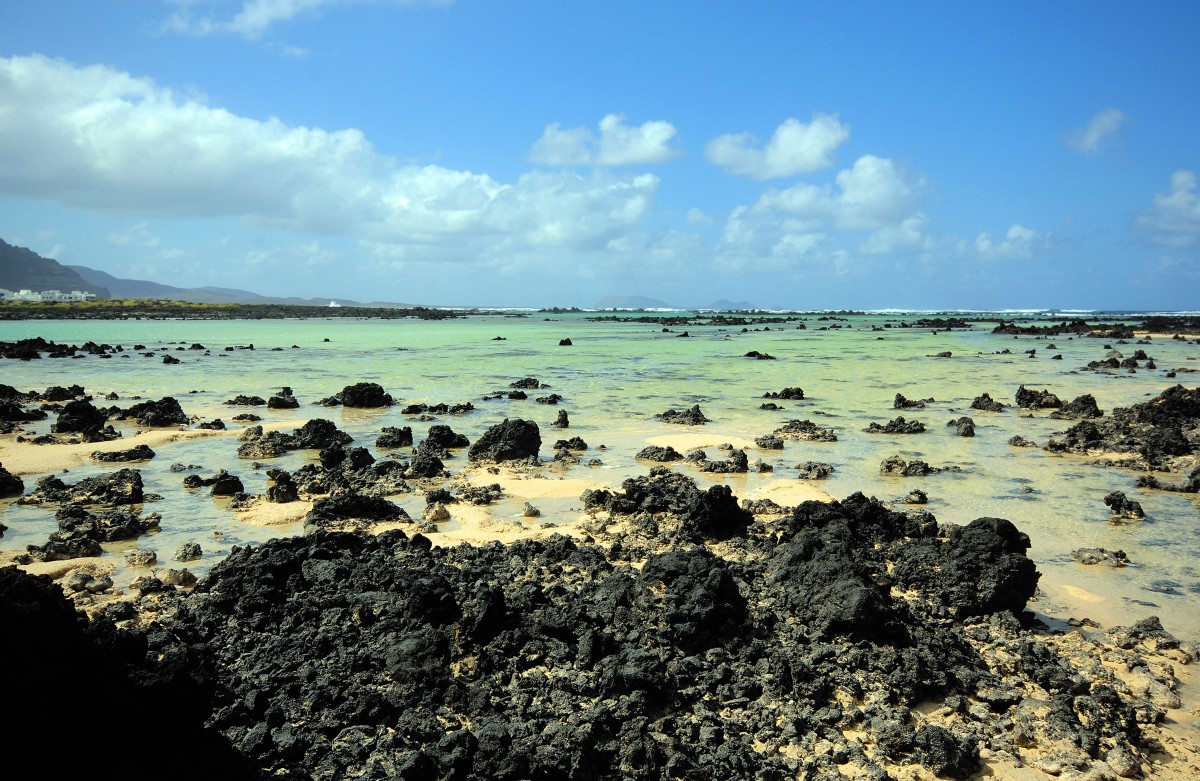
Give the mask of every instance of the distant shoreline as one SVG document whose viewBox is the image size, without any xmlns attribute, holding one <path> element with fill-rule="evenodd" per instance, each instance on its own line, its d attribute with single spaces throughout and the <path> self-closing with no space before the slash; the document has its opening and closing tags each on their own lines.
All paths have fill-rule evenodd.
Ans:
<svg viewBox="0 0 1200 781">
<path fill-rule="evenodd" d="M 394 308 L 386 307 L 340 307 L 270 304 L 198 303 L 145 299 L 100 299 L 83 302 L 50 303 L 0 302 L 0 320 L 136 320 L 159 319 L 228 320 L 339 318 L 406 319 L 442 320 L 487 313 L 470 310 L 449 310 L 427 307 Z"/>
<path fill-rule="evenodd" d="M 631 321 L 667 325 L 712 324 L 743 325 L 749 322 L 782 323 L 810 318 L 839 319 L 845 315 L 915 318 L 915 327 L 961 328 L 977 322 L 1032 323 L 1045 324 L 1036 331 L 1071 331 L 1085 323 L 1098 328 L 1108 321 L 1159 334 L 1193 334 L 1200 331 L 1200 314 L 1151 312 L 1082 312 L 1050 310 L 1023 311 L 999 310 L 993 312 L 952 310 L 941 311 L 865 310 L 730 310 L 726 312 L 683 310 L 545 308 L 527 309 L 416 306 L 412 307 L 327 306 L 283 304 L 199 303 L 151 299 L 97 299 L 83 302 L 0 302 L 0 321 L 61 320 L 250 320 L 346 318 L 446 320 L 471 316 L 522 317 L 570 314 L 589 315 L 588 320 L 627 319 Z M 935 314 L 951 318 L 945 322 Z"/>
</svg>

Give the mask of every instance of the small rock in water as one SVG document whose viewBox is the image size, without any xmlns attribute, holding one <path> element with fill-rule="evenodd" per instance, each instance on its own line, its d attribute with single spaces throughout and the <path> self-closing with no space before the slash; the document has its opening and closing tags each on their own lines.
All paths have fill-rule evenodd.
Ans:
<svg viewBox="0 0 1200 781">
<path fill-rule="evenodd" d="M 1100 564 L 1111 567 L 1123 567 L 1131 563 L 1128 559 L 1126 553 L 1121 550 L 1110 551 L 1104 548 L 1085 548 L 1072 551 L 1070 556 L 1073 560 L 1085 565 L 1093 565 Z"/>
<path fill-rule="evenodd" d="M 1139 502 L 1128 499 L 1124 493 L 1119 491 L 1113 491 L 1104 497 L 1104 502 L 1110 509 L 1110 515 L 1115 518 L 1134 520 L 1144 518 L 1144 512 Z"/>
<path fill-rule="evenodd" d="M 147 567 L 152 566 L 157 563 L 157 555 L 154 551 L 136 548 L 126 552 L 125 557 L 128 564 L 137 567 Z"/>
</svg>

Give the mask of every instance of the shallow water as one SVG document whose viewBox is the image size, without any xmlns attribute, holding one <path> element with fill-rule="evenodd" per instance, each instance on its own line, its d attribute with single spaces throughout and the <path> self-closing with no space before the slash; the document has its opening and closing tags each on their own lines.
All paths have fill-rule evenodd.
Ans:
<svg viewBox="0 0 1200 781">
<path fill-rule="evenodd" d="M 837 431 L 838 443 L 787 442 L 783 452 L 751 448 L 747 453 L 776 467 L 772 475 L 704 475 L 677 464 L 703 484 L 726 480 L 743 499 L 760 495 L 772 480 L 795 480 L 795 465 L 810 460 L 829 461 L 838 471 L 817 486 L 840 498 L 857 491 L 896 502 L 916 486 L 930 494 L 929 508 L 942 522 L 965 523 L 983 515 L 1009 518 L 1031 537 L 1045 592 L 1033 607 L 1052 618 L 1089 616 L 1108 626 L 1158 613 L 1169 630 L 1188 638 L 1200 637 L 1200 515 L 1196 498 L 1133 488 L 1138 473 L 1092 466 L 1081 459 L 1006 444 L 1015 433 L 1041 444 L 1073 422 L 1048 419 L 1048 411 L 987 413 L 968 409 L 982 391 L 1011 406 L 1018 385 L 1050 390 L 1065 401 L 1090 392 L 1105 411 L 1143 401 L 1178 382 L 1195 387 L 1190 372 L 1167 380 L 1165 370 L 1197 367 L 1200 345 L 1160 337 L 1145 345 L 1110 344 L 1128 355 L 1140 346 L 1157 362 L 1158 370 L 1114 373 L 1079 371 L 1108 352 L 1101 339 L 993 336 L 991 321 L 962 332 L 890 327 L 915 318 L 875 315 L 781 324 L 743 331 L 741 327 L 671 326 L 626 322 L 588 322 L 582 314 L 519 317 L 480 316 L 444 321 L 277 320 L 273 321 L 34 321 L 0 323 L 0 341 L 39 336 L 59 343 L 101 342 L 126 347 L 117 357 L 4 361 L 2 382 L 27 390 L 78 383 L 100 400 L 111 390 L 125 407 L 133 398 L 177 397 L 188 414 L 211 420 L 253 410 L 271 424 L 326 417 L 369 447 L 384 426 L 412 425 L 418 441 L 430 425 L 399 414 L 405 403 L 472 402 L 477 411 L 439 420 L 473 440 L 504 417 L 532 418 L 541 426 L 545 458 L 554 439 L 580 435 L 604 466 L 576 465 L 567 475 L 614 484 L 647 470 L 633 455 L 654 438 L 703 434 L 710 458 L 724 457 L 715 444 L 753 440 L 793 418 L 806 418 Z M 225 502 L 182 488 L 182 474 L 169 472 L 171 463 L 198 464 L 206 477 L 223 468 L 240 475 L 249 493 L 265 492 L 267 478 L 236 456 L 236 439 L 222 436 L 157 446 L 158 458 L 136 466 L 161 501 L 144 506 L 163 515 L 162 530 L 137 542 L 159 553 L 159 566 L 173 566 L 173 552 L 184 540 L 200 541 L 206 556 L 188 567 L 201 575 L 233 546 L 300 532 L 299 523 L 268 528 L 235 521 Z M 55 527 L 52 510 L 0 503 L 0 520 L 8 526 L 0 550 L 43 543 Z M 359 380 L 379 382 L 400 404 L 384 411 L 309 406 Z M 964 470 L 918 478 L 881 477 L 878 464 L 893 453 Z M 303 404 L 297 411 L 231 408 L 222 402 L 240 393 L 268 396 L 287 384 Z M 1079 547 L 1122 548 L 1135 566 L 1112 570 L 1075 564 L 1068 554 Z M 1143 522 L 1112 523 L 1102 497 L 1120 489 L 1146 509 Z M 525 401 L 480 399 L 528 375 L 552 386 Z M 699 405 L 712 422 L 702 427 L 672 426 L 653 419 L 655 413 Z M 898 415 L 924 422 L 925 434 L 881 435 L 862 431 L 871 421 L 885 423 Z M 570 523 L 578 518 L 577 501 L 540 501 L 546 522 Z M 764 392 L 802 386 L 804 401 L 780 401 L 781 411 L 761 411 Z M 964 414 L 976 420 L 976 437 L 960 438 L 945 422 Z M 936 399 L 924 409 L 892 410 L 894 394 Z M 71 469 L 68 483 L 118 467 L 91 464 Z M 271 462 L 292 470 L 314 455 L 299 452 Z M 564 432 L 550 425 L 560 408 L 568 411 L 572 426 Z M 418 495 L 396 498 L 415 517 L 424 503 Z M 537 404 L 533 397 L 554 392 L 565 398 L 558 406 Z M 776 361 L 744 358 L 750 349 L 773 355 Z M 116 578 L 119 586 L 138 574 L 123 566 Z M 494 509 L 497 516 L 518 512 L 510 502 Z M 52 419 L 30 426 L 35 433 L 47 432 Z M 156 354 L 150 359 L 131 349 L 137 343 Z M 451 472 L 462 468 L 465 457 L 446 462 Z M 163 348 L 182 363 L 163 365 Z M 133 542 L 108 546 L 116 557 Z M 24 475 L 27 492 L 38 476 Z M 948 349 L 953 358 L 929 357 Z"/>
</svg>

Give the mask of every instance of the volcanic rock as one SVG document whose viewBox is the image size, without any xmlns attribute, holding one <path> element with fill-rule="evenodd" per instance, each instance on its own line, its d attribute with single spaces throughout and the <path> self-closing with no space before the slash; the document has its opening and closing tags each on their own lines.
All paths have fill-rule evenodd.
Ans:
<svg viewBox="0 0 1200 781">
<path fill-rule="evenodd" d="M 993 400 L 988 393 L 984 393 L 975 398 L 970 405 L 971 409 L 983 411 L 990 411 L 999 412 L 1003 410 L 1005 405 L 1000 402 Z"/>
<path fill-rule="evenodd" d="M 24 484 L 20 477 L 13 474 L 3 467 L 2 463 L 0 463 L 0 497 L 18 496 L 24 492 Z"/>
<path fill-rule="evenodd" d="M 921 433 L 926 430 L 924 425 L 919 421 L 913 420 L 907 422 L 903 416 L 897 416 L 896 418 L 883 425 L 872 421 L 864 431 L 868 433 L 897 434 L 910 434 Z"/>
<path fill-rule="evenodd" d="M 90 456 L 92 460 L 100 462 L 121 462 L 150 460 L 156 456 L 155 452 L 145 444 L 140 444 L 131 449 L 116 451 L 93 451 Z"/>
<path fill-rule="evenodd" d="M 1063 406 L 1061 400 L 1055 395 L 1046 390 L 1034 391 L 1027 389 L 1022 384 L 1014 396 L 1018 407 L 1027 409 L 1050 408 L 1059 408 Z"/>
<path fill-rule="evenodd" d="M 784 439 L 807 441 L 832 442 L 837 441 L 837 437 L 833 430 L 822 428 L 810 420 L 790 420 L 782 426 L 776 429 L 773 434 Z"/>
<path fill-rule="evenodd" d="M 975 425 L 973 419 L 967 416 L 964 416 L 949 420 L 946 426 L 955 428 L 957 435 L 963 437 L 973 437 L 975 434 Z"/>
<path fill-rule="evenodd" d="M 803 400 L 805 397 L 804 390 L 799 387 L 786 387 L 777 392 L 765 392 L 761 398 L 791 400 Z"/>
<path fill-rule="evenodd" d="M 382 449 L 394 449 L 413 445 L 413 434 L 411 426 L 403 427 L 384 427 L 381 434 L 376 441 L 376 447 Z"/>
<path fill-rule="evenodd" d="M 495 462 L 512 461 L 537 458 L 541 443 L 540 432 L 536 422 L 519 419 L 505 419 L 502 423 L 492 426 L 468 449 L 468 459 L 472 462 Z"/>
<path fill-rule="evenodd" d="M 683 455 L 670 446 L 662 446 L 652 445 L 644 448 L 635 455 L 635 460 L 641 460 L 663 462 L 668 462 L 683 460 Z"/>
<path fill-rule="evenodd" d="M 698 404 L 688 410 L 681 412 L 671 409 L 656 415 L 654 417 L 667 423 L 683 425 L 701 425 L 710 421 L 702 412 Z"/>
<path fill-rule="evenodd" d="M 18 504 L 36 505 L 47 504 L 76 504 L 112 507 L 130 504 L 140 504 L 144 501 L 143 484 L 140 472 L 134 469 L 125 468 L 118 471 L 84 479 L 74 485 L 68 485 L 56 476 L 50 475 L 39 479 L 35 490 L 17 500 Z"/>
<path fill-rule="evenodd" d="M 1083 394 L 1051 413 L 1050 417 L 1056 419 L 1083 419 L 1098 418 L 1103 416 L 1103 412 L 1099 409 L 1095 399 L 1091 394 Z"/>
<path fill-rule="evenodd" d="M 832 465 L 827 463 L 814 461 L 810 461 L 797 465 L 798 475 L 799 479 L 813 480 L 824 479 L 828 478 L 832 473 L 836 471 Z"/>
</svg>

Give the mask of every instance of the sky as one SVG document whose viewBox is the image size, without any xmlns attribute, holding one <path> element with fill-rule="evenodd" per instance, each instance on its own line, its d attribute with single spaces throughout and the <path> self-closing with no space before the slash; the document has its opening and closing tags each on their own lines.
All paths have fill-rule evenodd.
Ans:
<svg viewBox="0 0 1200 781">
<path fill-rule="evenodd" d="M 6 0 L 0 6 L 0 238 L 65 263 L 183 287 L 220 286 L 274 295 L 462 306 L 591 306 L 608 296 L 647 296 L 681 307 L 731 300 L 763 308 L 1200 309 L 1200 2 L 728 2 L 511 0 Z"/>
</svg>

